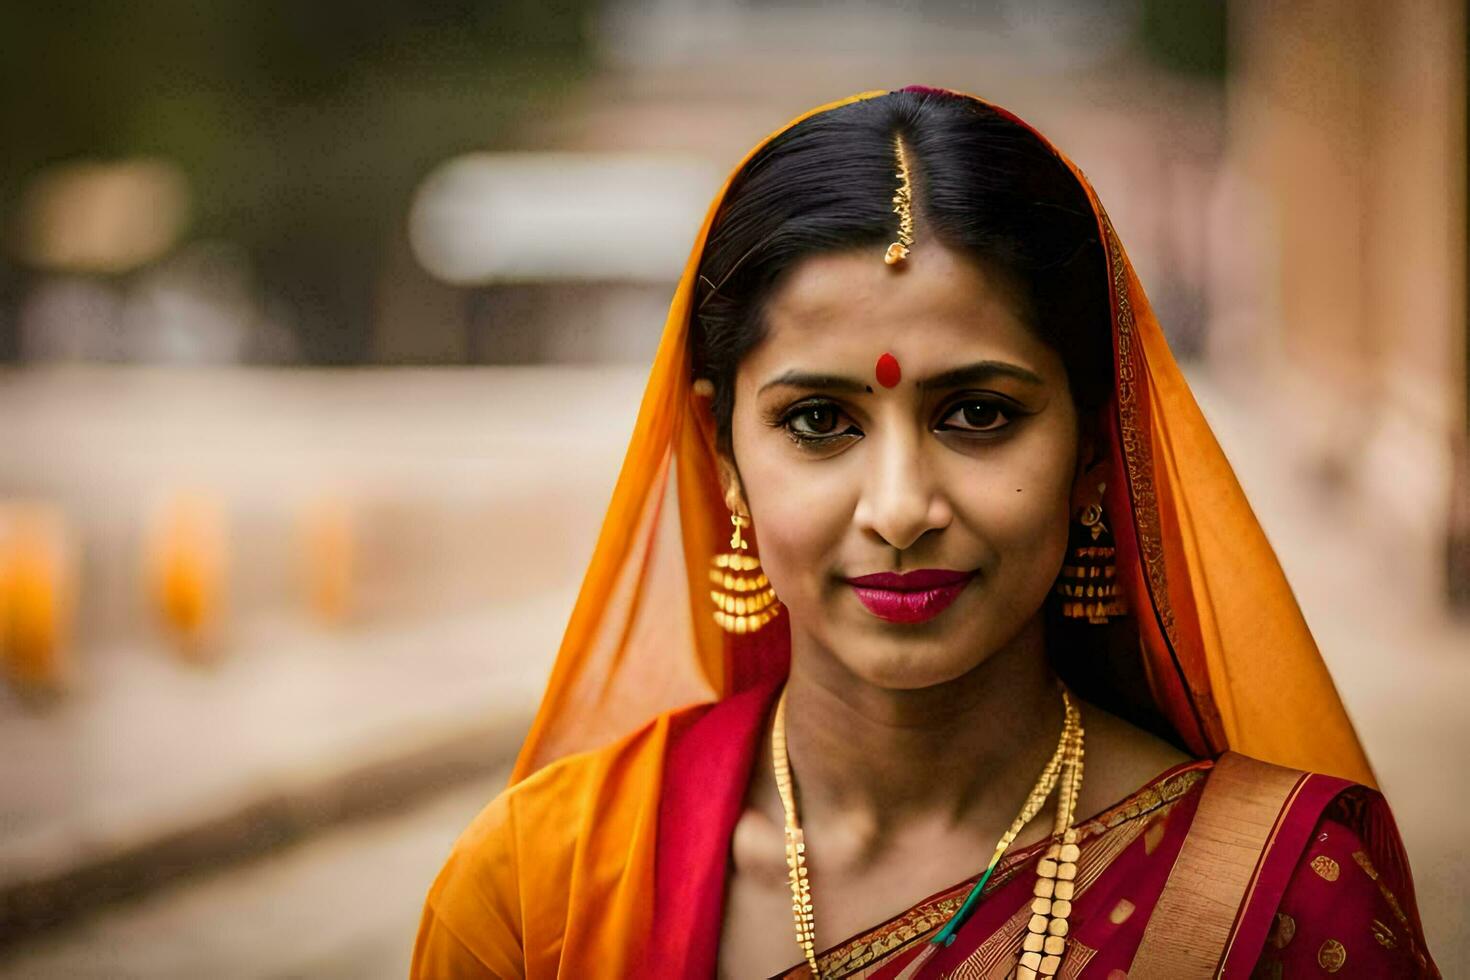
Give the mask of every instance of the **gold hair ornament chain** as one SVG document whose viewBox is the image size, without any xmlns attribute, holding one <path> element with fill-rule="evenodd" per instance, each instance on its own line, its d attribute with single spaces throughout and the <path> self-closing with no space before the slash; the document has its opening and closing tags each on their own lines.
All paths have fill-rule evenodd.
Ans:
<svg viewBox="0 0 1470 980">
<path fill-rule="evenodd" d="M 914 243 L 913 194 L 911 171 L 905 145 L 901 136 L 895 135 L 894 142 L 898 181 L 898 186 L 892 199 L 894 213 L 899 217 L 897 240 L 890 244 L 884 255 L 885 264 L 893 265 L 905 259 Z"/>
<path fill-rule="evenodd" d="M 1055 839 L 1040 861 L 1027 934 L 1016 973 L 1017 980 L 1042 980 L 1056 976 L 1064 949 L 1079 854 L 1077 831 L 1071 825 L 1082 778 L 1083 730 L 1077 706 L 1064 687 L 1064 723 L 1058 745 L 1014 821 L 998 841 L 986 869 L 961 906 L 905 972 L 910 975 L 924 961 L 953 942 L 957 932 L 978 905 L 982 892 L 1006 851 L 1025 826 L 1039 813 L 1054 789 L 1061 785 L 1052 835 Z M 784 814 L 786 855 L 796 938 L 814 978 L 822 978 L 816 954 L 813 905 L 806 864 L 804 835 L 798 818 L 786 740 L 785 719 L 786 692 L 783 688 L 775 709 L 772 734 L 772 763 Z"/>
</svg>

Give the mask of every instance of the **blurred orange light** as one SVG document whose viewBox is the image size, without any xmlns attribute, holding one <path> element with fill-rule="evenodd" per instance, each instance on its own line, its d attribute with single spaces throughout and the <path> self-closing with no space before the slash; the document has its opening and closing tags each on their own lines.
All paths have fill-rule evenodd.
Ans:
<svg viewBox="0 0 1470 980">
<path fill-rule="evenodd" d="M 167 502 L 159 512 L 147 540 L 145 577 L 151 606 L 157 618 L 180 652 L 191 658 L 203 659 L 217 652 L 225 613 L 228 566 L 228 536 L 223 508 L 215 498 L 202 494 L 179 494 Z"/>
<path fill-rule="evenodd" d="M 0 660 L 11 683 L 24 694 L 59 693 L 72 679 L 72 663 L 68 656 L 76 572 L 70 558 L 70 537 L 59 509 L 47 504 L 11 504 L 0 507 Z"/>
<path fill-rule="evenodd" d="M 308 607 L 317 619 L 330 625 L 341 625 L 350 619 L 354 610 L 354 577 L 357 547 L 354 514 L 349 504 L 340 498 L 323 498 L 307 507 L 300 527 L 303 582 Z"/>
</svg>

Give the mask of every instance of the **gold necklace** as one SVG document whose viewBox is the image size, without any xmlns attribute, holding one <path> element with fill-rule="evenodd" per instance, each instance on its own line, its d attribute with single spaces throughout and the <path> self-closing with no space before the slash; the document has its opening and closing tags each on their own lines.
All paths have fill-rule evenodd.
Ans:
<svg viewBox="0 0 1470 980">
<path fill-rule="evenodd" d="M 1028 929 L 1016 975 L 1017 980 L 1045 980 L 1055 976 L 1063 953 L 1078 858 L 1077 831 L 1071 825 L 1082 776 L 1083 732 L 1078 709 L 1064 687 L 1064 722 L 1059 744 L 1012 824 L 999 840 L 986 869 L 961 906 L 906 972 L 910 972 L 953 941 L 958 928 L 970 917 L 999 861 L 1021 830 L 1036 816 L 1059 783 L 1061 787 L 1052 837 L 1056 838 L 1039 863 Z M 785 719 L 786 692 L 784 687 L 776 705 L 772 733 L 772 763 L 784 814 L 786 855 L 796 938 L 814 978 L 822 978 L 816 955 L 813 906 L 805 859 L 804 835 L 798 819 L 786 742 Z"/>
</svg>

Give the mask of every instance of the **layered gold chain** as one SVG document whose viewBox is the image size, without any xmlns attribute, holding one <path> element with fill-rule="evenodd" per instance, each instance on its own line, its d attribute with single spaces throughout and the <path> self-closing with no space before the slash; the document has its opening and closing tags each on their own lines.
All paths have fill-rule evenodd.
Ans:
<svg viewBox="0 0 1470 980">
<path fill-rule="evenodd" d="M 936 935 L 923 959 L 952 942 L 957 929 L 971 916 L 985 886 L 1010 844 L 1038 813 L 1060 783 L 1056 817 L 1053 828 L 1054 841 L 1038 865 L 1038 878 L 1031 907 L 1032 913 L 1016 975 L 1018 980 L 1039 980 L 1056 976 L 1064 949 L 1078 858 L 1077 831 L 1071 825 L 1082 778 L 1083 732 L 1079 712 L 1069 693 L 1063 688 L 1064 722 L 1058 745 L 1011 825 L 998 841 L 986 869 L 958 911 Z M 816 954 L 813 905 L 806 864 L 804 835 L 799 822 L 787 748 L 785 725 L 786 692 L 784 688 L 775 707 L 772 735 L 772 763 L 784 814 L 786 855 L 796 938 L 814 978 L 822 977 Z"/>
</svg>

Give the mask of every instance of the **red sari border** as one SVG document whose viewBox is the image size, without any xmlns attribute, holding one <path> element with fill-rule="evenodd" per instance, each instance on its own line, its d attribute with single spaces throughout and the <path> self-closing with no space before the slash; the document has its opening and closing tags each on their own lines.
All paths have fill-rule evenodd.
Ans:
<svg viewBox="0 0 1470 980">
<path fill-rule="evenodd" d="M 646 947 L 646 960 L 638 975 L 680 977 L 715 976 L 724 904 L 727 853 L 753 768 L 761 723 L 773 704 L 779 686 L 761 685 L 682 714 L 670 734 L 656 835 L 654 921 L 659 924 Z"/>
</svg>

